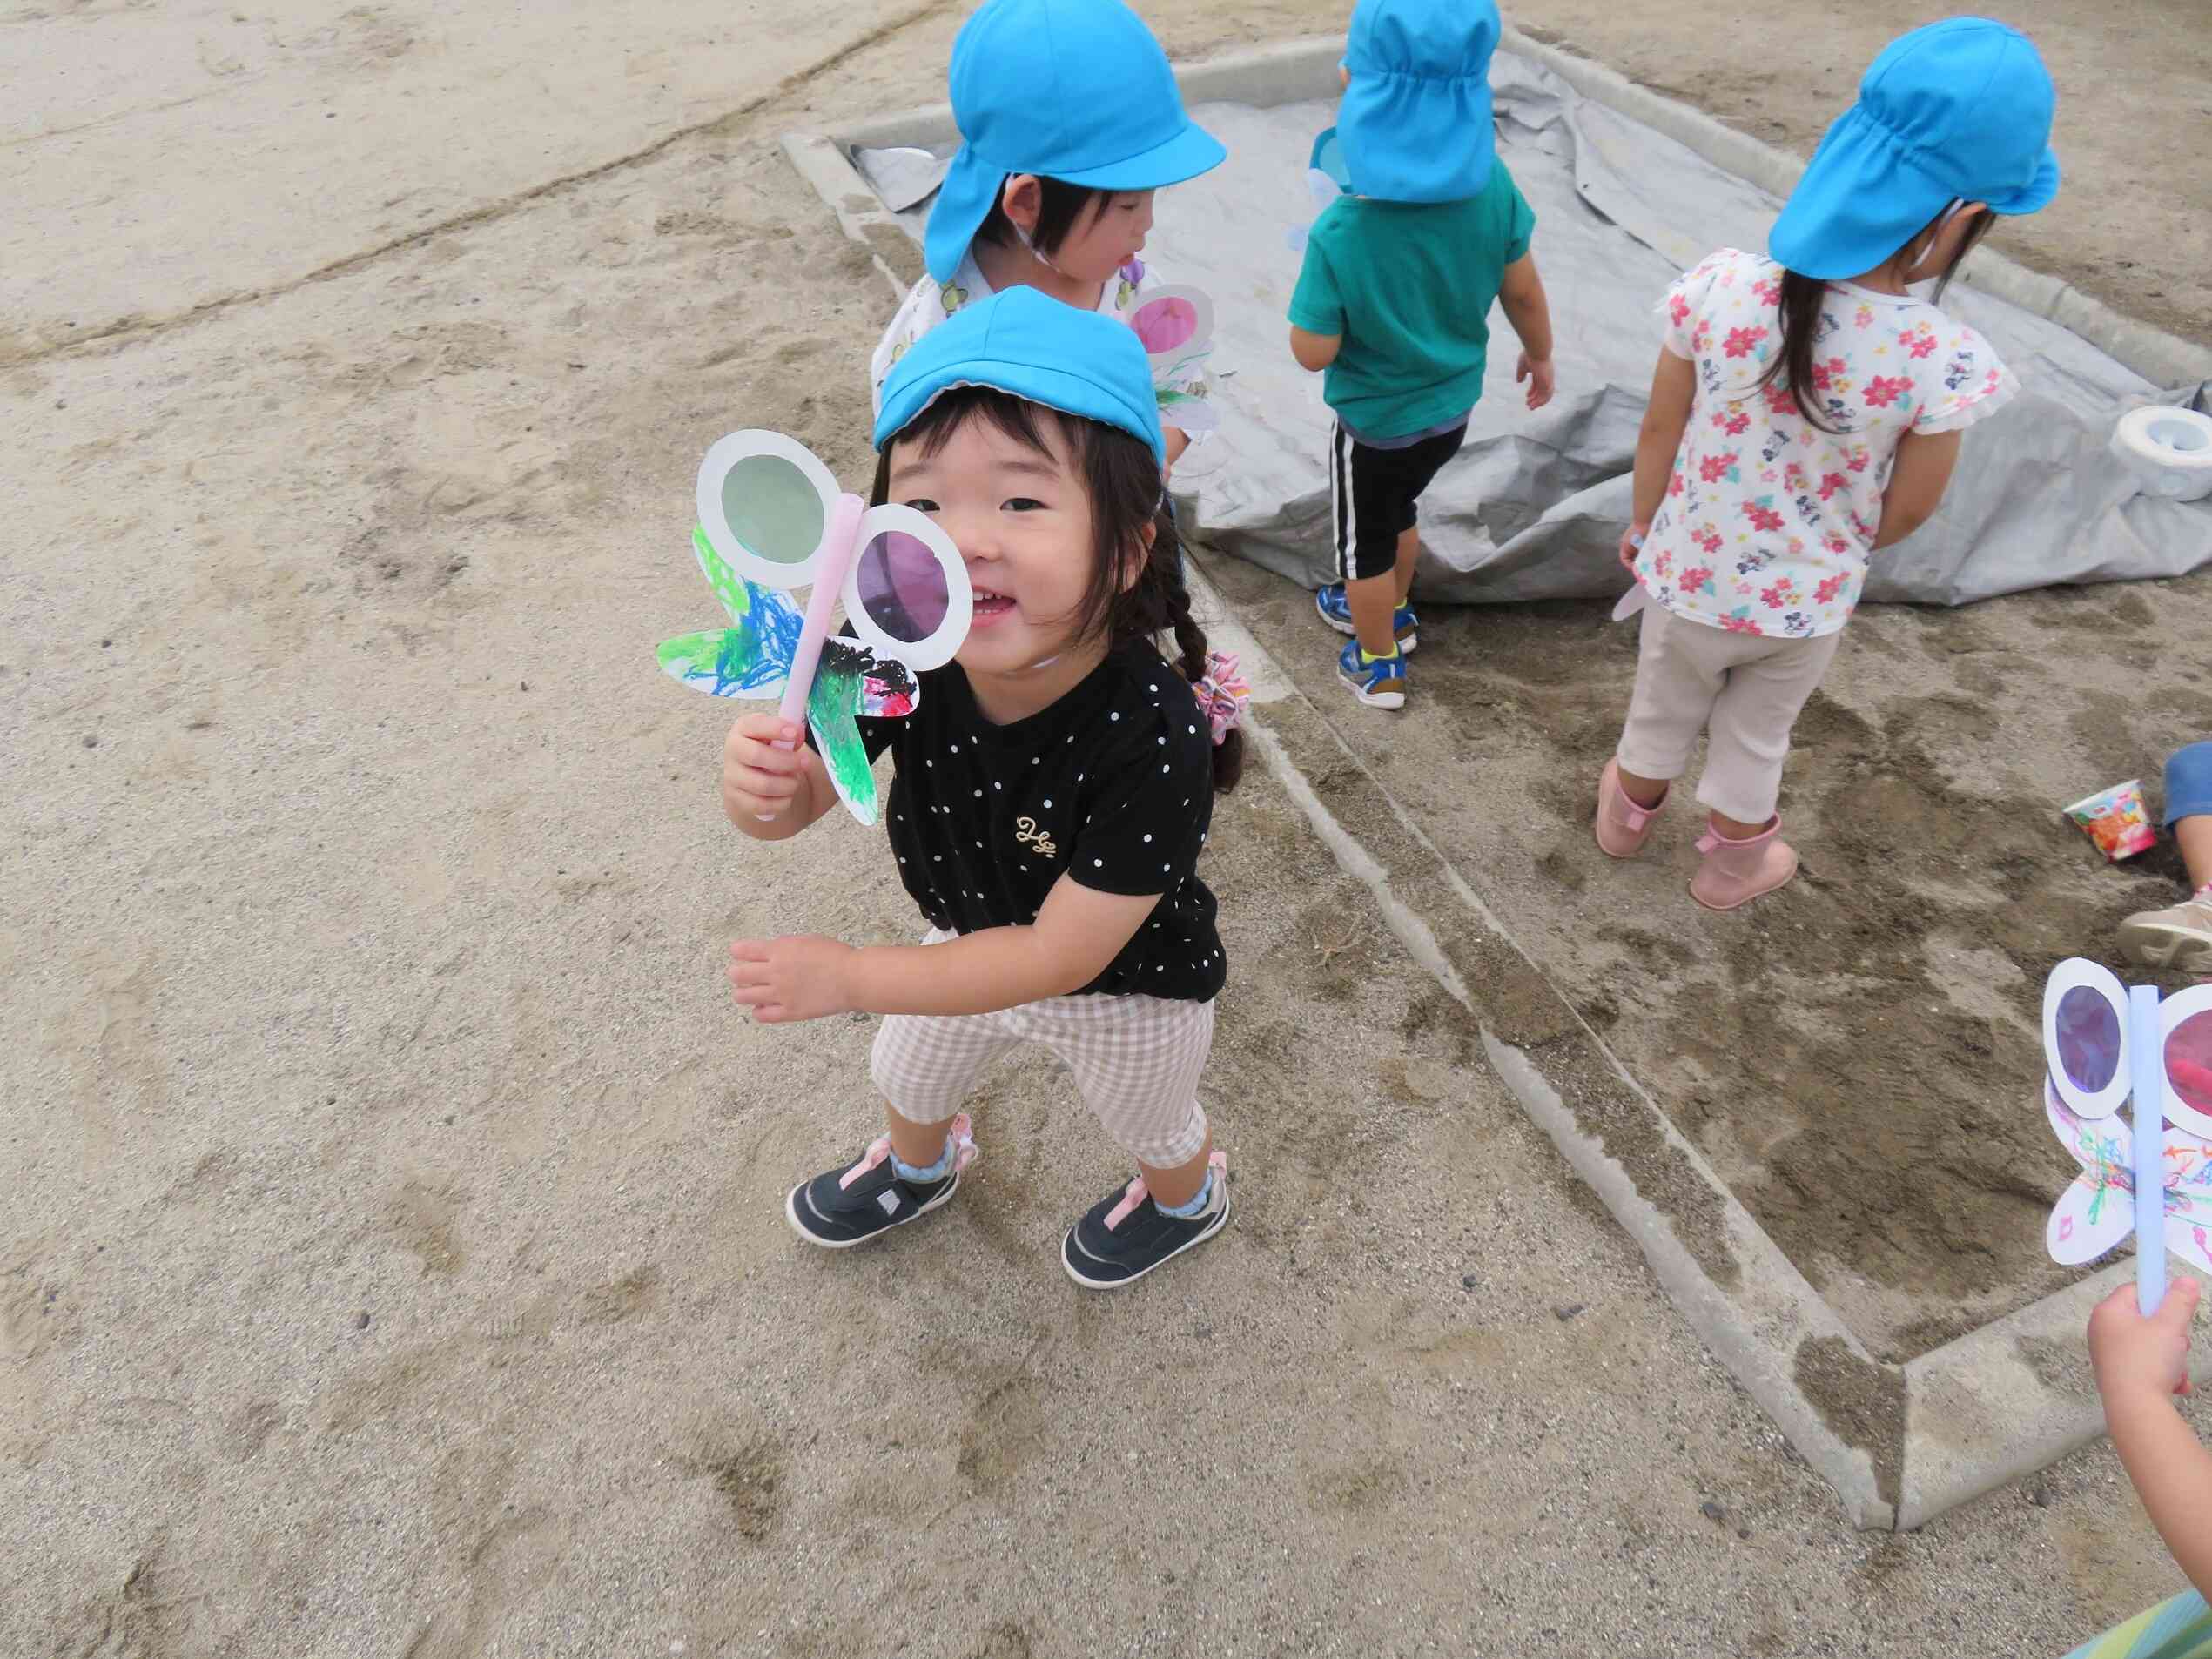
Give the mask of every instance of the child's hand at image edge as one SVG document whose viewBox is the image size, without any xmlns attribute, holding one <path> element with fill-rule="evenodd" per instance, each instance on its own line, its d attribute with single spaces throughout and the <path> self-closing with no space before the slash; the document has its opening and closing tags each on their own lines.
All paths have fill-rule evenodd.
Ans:
<svg viewBox="0 0 2212 1659">
<path fill-rule="evenodd" d="M 2195 1280 L 2175 1275 L 2156 1314 L 2147 1318 L 2139 1312 L 2135 1283 L 2125 1284 L 2096 1306 L 2088 1323 L 2088 1341 L 2099 1390 L 2109 1410 L 2115 1402 L 2189 1394 L 2191 1387 L 2187 1371 L 2190 1327 L 2201 1294 Z"/>
</svg>

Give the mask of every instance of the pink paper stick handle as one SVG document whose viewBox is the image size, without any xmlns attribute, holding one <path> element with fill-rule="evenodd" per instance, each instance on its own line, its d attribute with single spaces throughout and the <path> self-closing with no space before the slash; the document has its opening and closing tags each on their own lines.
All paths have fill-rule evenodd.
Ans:
<svg viewBox="0 0 2212 1659">
<path fill-rule="evenodd" d="M 844 494 L 840 496 L 832 514 L 829 534 L 812 582 L 802 631 L 778 712 L 779 719 L 790 723 L 803 723 L 811 686 L 854 554 L 859 521 L 866 508 L 858 495 Z"/>
<path fill-rule="evenodd" d="M 833 510 L 830 528 L 814 576 L 801 633 L 778 711 L 779 721 L 805 728 L 809 696 L 834 613 L 844 588 L 846 575 L 857 549 L 855 544 L 865 504 L 857 495 L 841 494 Z M 773 746 L 788 751 L 796 748 L 797 743 L 778 739 Z M 762 822 L 772 821 L 776 814 L 762 814 Z"/>
<path fill-rule="evenodd" d="M 2159 994 L 2155 987 L 2130 986 L 2128 1013 L 2130 1021 L 2128 1058 L 2133 1083 L 2132 1143 L 2137 1247 L 2138 1309 L 2147 1317 L 2155 1314 L 2162 1302 L 2167 1281 L 2164 1233 L 2166 1189 L 2163 1153 L 2166 1108 L 2164 1058 L 2160 1033 Z"/>
</svg>

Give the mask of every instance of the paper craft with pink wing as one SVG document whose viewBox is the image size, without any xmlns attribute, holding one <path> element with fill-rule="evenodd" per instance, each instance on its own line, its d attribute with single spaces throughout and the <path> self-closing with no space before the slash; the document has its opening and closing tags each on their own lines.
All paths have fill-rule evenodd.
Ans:
<svg viewBox="0 0 2212 1659">
<path fill-rule="evenodd" d="M 2198 986 L 2161 1002 L 2154 987 L 2126 987 L 2106 969 L 2080 958 L 2060 963 L 2047 980 L 2042 1021 L 2047 1072 L 2044 1103 L 2047 1119 L 2082 1172 L 2061 1197 L 2047 1225 L 2047 1248 L 2054 1259 L 2072 1266 L 2093 1261 L 2135 1232 L 2138 1253 L 2138 1302 L 2153 1313 L 2164 1294 L 2164 1254 L 2168 1249 L 2212 1276 L 2212 986 Z M 2132 1097 L 2131 1117 L 2121 1119 L 2117 1109 Z"/>
</svg>

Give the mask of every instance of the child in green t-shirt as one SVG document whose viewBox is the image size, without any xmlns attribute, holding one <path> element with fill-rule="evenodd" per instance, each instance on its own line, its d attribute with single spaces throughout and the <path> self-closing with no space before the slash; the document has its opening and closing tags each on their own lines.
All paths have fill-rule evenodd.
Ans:
<svg viewBox="0 0 2212 1659">
<path fill-rule="evenodd" d="M 1405 655 L 1416 643 L 1415 618 L 1407 601 L 1418 555 L 1417 499 L 1459 448 L 1483 381 L 1492 301 L 1500 301 L 1523 346 L 1515 379 L 1528 382 L 1527 406 L 1540 408 L 1553 394 L 1552 339 L 1546 297 L 1529 246 L 1535 217 L 1495 151 L 1488 67 L 1502 28 L 1493 0 L 1360 0 L 1349 24 L 1337 137 L 1353 191 L 1328 205 L 1313 228 L 1288 312 L 1293 354 L 1304 369 L 1326 372 L 1325 397 L 1337 418 L 1330 458 L 1332 526 L 1340 580 L 1319 590 L 1317 610 L 1339 632 L 1355 635 L 1339 655 L 1340 677 L 1364 704 L 1393 709 L 1404 705 Z"/>
</svg>

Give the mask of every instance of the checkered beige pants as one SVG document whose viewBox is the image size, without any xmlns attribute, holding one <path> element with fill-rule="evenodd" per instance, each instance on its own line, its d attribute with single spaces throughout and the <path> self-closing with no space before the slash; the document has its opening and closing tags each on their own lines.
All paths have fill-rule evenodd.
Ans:
<svg viewBox="0 0 2212 1659">
<path fill-rule="evenodd" d="M 914 1123 L 939 1123 L 954 1116 L 985 1067 L 1017 1044 L 1034 1041 L 1067 1065 L 1085 1101 L 1111 1138 L 1140 1163 L 1158 1170 L 1178 1167 L 1198 1155 L 1207 1143 L 1207 1120 L 1196 1098 L 1196 1085 L 1210 1053 L 1214 1020 L 1214 1004 L 1132 994 L 1058 997 L 986 1014 L 955 1017 L 890 1015 L 882 1019 L 871 1055 L 871 1075 L 894 1112 Z M 951 937 L 932 933 L 924 944 Z"/>
</svg>

